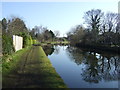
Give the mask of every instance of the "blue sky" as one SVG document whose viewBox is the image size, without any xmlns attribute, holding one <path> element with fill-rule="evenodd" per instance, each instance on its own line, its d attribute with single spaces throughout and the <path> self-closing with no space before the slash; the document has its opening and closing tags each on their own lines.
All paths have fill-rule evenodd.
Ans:
<svg viewBox="0 0 120 90">
<path fill-rule="evenodd" d="M 12 16 L 17 16 L 21 18 L 25 21 L 27 27 L 31 29 L 32 28 L 37 25 L 39 26 L 41 25 L 45 26 L 53 31 L 58 30 L 60 31 L 61 36 L 65 35 L 70 29 L 76 25 L 85 23 L 84 22 L 83 17 L 85 12 L 92 9 L 100 9 L 105 12 L 118 12 L 118 2 L 113 0 L 114 1 L 106 2 L 2 2 L 2 18 L 0 16 L 0 19 L 4 18 L 10 18 Z"/>
</svg>

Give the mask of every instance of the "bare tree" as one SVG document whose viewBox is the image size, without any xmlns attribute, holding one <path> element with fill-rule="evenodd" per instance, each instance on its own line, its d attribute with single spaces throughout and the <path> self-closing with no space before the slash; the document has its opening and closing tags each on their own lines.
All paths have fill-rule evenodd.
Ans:
<svg viewBox="0 0 120 90">
<path fill-rule="evenodd" d="M 118 14 L 117 24 L 116 29 L 116 33 L 119 33 L 120 35 L 120 14 Z"/>
<path fill-rule="evenodd" d="M 103 40 L 104 44 L 109 44 L 109 45 L 113 44 L 117 44 L 118 40 L 118 38 L 117 33 L 115 36 L 115 32 L 116 34 L 119 30 L 120 26 L 119 25 L 118 19 L 118 15 L 119 14 L 110 12 L 105 15 L 104 16 L 103 22 L 101 26 L 103 27 L 102 30 L 103 34 L 102 37 L 103 35 Z"/>
<path fill-rule="evenodd" d="M 92 9 L 92 10 L 86 12 L 84 16 L 85 21 L 92 32 L 94 34 L 92 35 L 95 42 L 97 41 L 97 37 L 100 31 L 101 20 L 104 14 L 101 10 L 97 9 L 96 10 Z"/>
<path fill-rule="evenodd" d="M 106 25 L 108 32 L 112 32 L 111 31 L 115 32 L 115 28 L 116 28 L 118 20 L 118 14 L 117 13 L 113 13 L 109 12 L 110 13 L 107 13 L 105 17 L 106 23 Z"/>
<path fill-rule="evenodd" d="M 60 32 L 57 30 L 55 31 L 54 32 L 55 36 L 58 37 L 60 36 Z"/>
</svg>

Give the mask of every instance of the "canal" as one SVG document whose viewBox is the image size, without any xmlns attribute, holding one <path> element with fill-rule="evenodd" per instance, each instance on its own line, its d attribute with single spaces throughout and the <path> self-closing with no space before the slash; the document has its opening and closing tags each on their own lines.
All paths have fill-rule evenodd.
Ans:
<svg viewBox="0 0 120 90">
<path fill-rule="evenodd" d="M 49 45 L 51 46 L 46 46 L 43 48 L 45 51 L 49 59 L 50 59 L 53 66 L 56 70 L 56 71 L 61 77 L 64 81 L 65 84 L 70 88 L 119 88 L 120 82 L 120 55 L 115 54 L 111 53 L 101 52 L 92 52 L 87 50 L 74 47 L 68 46 L 70 45 L 64 46 L 59 46 L 61 45 L 53 46 Z"/>
</svg>

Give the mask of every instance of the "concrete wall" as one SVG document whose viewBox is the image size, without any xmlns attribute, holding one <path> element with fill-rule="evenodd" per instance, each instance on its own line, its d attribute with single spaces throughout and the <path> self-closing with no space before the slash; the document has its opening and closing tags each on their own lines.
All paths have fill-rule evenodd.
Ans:
<svg viewBox="0 0 120 90">
<path fill-rule="evenodd" d="M 16 52 L 17 51 L 19 50 L 22 49 L 23 45 L 23 37 L 18 36 L 14 35 L 13 36 L 13 44 Z"/>
</svg>

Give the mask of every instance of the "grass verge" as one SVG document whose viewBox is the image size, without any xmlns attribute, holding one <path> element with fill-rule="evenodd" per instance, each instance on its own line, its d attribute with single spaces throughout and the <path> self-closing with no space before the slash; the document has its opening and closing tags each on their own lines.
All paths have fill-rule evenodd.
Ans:
<svg viewBox="0 0 120 90">
<path fill-rule="evenodd" d="M 55 69 L 52 65 L 41 46 L 31 46 L 33 47 L 26 48 L 21 50 L 17 52 L 12 55 L 5 57 L 4 56 L 3 65 L 3 88 L 21 88 L 67 88 L 67 87 L 62 79 L 55 70 Z"/>
<path fill-rule="evenodd" d="M 67 45 L 71 43 L 67 41 L 61 41 L 63 42 L 57 41 L 59 42 L 55 41 L 57 42 L 42 42 L 41 45 L 49 45 L 47 44 L 56 45 Z"/>
<path fill-rule="evenodd" d="M 41 62 L 42 62 L 40 66 L 41 66 L 41 72 L 43 75 L 44 76 L 45 76 L 43 79 L 44 82 L 47 83 L 47 87 L 49 87 L 54 88 L 52 87 L 57 88 L 67 88 L 67 87 L 64 83 L 64 82 L 61 78 L 57 73 L 55 70 L 55 69 L 52 65 L 50 61 L 46 55 L 44 51 L 40 45 L 39 47 L 39 51 L 40 57 L 39 55 Z"/>
<path fill-rule="evenodd" d="M 30 46 L 26 48 L 24 48 L 16 52 L 11 55 L 6 55 L 2 57 L 2 74 L 3 76 L 9 73 L 9 71 L 10 73 L 12 69 L 13 70 L 16 66 L 17 63 L 22 55 L 26 52 L 28 51 L 26 50 L 28 50 L 32 47 Z"/>
</svg>

